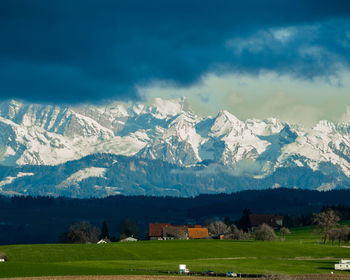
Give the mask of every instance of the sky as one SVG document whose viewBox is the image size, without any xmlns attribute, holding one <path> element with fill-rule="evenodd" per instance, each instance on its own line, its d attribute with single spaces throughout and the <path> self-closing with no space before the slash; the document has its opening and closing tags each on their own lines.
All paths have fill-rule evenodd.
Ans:
<svg viewBox="0 0 350 280">
<path fill-rule="evenodd" d="M 144 101 L 154 97 L 170 98 L 185 96 L 198 115 L 216 114 L 221 109 L 228 110 L 240 119 L 276 117 L 282 120 L 311 126 L 321 120 L 350 122 L 350 0 L 264 0 L 226 1 L 186 0 L 112 1 L 98 0 L 53 1 L 39 0 L 2 0 L 0 4 L 0 100 L 17 99 L 33 102 L 56 104 L 104 104 L 113 101 Z"/>
</svg>

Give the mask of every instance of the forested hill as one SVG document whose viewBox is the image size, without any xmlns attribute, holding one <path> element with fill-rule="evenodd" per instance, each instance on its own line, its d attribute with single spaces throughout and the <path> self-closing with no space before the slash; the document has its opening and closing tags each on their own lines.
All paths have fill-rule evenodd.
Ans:
<svg viewBox="0 0 350 280">
<path fill-rule="evenodd" d="M 105 219 L 108 224 L 111 234 L 118 237 L 119 225 L 124 218 L 130 218 L 138 223 L 140 237 L 144 237 L 147 233 L 147 226 L 149 222 L 169 222 L 177 224 L 190 223 L 199 223 L 204 224 L 206 220 L 228 217 L 232 220 L 238 219 L 241 215 L 244 208 L 250 208 L 253 213 L 289 214 L 286 221 L 291 226 L 302 222 L 300 215 L 307 219 L 307 214 L 317 211 L 327 205 L 339 205 L 350 206 L 350 190 L 337 190 L 326 192 L 286 189 L 274 189 L 276 190 L 244 191 L 232 194 L 202 195 L 192 198 L 136 196 L 114 196 L 98 199 L 78 199 L 43 197 L 10 197 L 0 196 L 0 244 L 27 243 L 45 243 L 58 242 L 58 238 L 61 233 L 68 230 L 71 224 L 84 220 L 90 221 L 94 226 L 100 228 Z"/>
</svg>

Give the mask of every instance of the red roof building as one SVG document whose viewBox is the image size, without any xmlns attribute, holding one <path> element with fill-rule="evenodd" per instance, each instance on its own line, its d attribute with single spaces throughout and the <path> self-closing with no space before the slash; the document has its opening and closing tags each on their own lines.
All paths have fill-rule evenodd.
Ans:
<svg viewBox="0 0 350 280">
<path fill-rule="evenodd" d="M 152 223 L 150 224 L 149 225 L 149 238 L 152 239 L 159 239 L 163 237 L 163 227 L 170 226 L 172 225 L 167 223 L 161 224 Z"/>
<path fill-rule="evenodd" d="M 192 238 L 208 238 L 208 229 L 204 228 L 200 225 L 173 225 L 166 223 L 150 223 L 149 226 L 149 239 L 153 240 L 175 238 L 175 239 Z"/>
</svg>

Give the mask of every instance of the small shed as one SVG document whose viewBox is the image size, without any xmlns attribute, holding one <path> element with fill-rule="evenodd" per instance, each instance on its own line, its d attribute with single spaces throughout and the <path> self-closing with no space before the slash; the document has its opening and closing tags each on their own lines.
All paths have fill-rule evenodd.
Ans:
<svg viewBox="0 0 350 280">
<path fill-rule="evenodd" d="M 139 240 L 133 237 L 128 237 L 119 241 L 122 242 L 135 242 Z"/>
<path fill-rule="evenodd" d="M 0 252 L 0 262 L 7 262 L 8 261 L 7 257 L 5 253 Z"/>
<path fill-rule="evenodd" d="M 111 243 L 111 242 L 108 238 L 104 238 L 100 240 L 96 243 L 98 244 L 102 244 Z"/>
</svg>

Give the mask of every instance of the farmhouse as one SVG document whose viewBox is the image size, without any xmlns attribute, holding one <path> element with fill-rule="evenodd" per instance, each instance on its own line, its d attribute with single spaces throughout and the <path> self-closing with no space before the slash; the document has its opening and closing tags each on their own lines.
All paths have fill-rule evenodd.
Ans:
<svg viewBox="0 0 350 280">
<path fill-rule="evenodd" d="M 283 216 L 276 216 L 272 214 L 252 214 L 250 215 L 249 216 L 249 221 L 251 230 L 253 231 L 259 226 L 263 224 L 266 224 L 275 229 L 278 229 L 282 227 L 283 225 Z"/>
<path fill-rule="evenodd" d="M 178 239 L 195 239 L 206 238 L 209 236 L 208 229 L 203 227 L 200 225 L 178 225 L 164 224 L 151 223 L 149 226 L 149 239 L 154 240 Z"/>
<path fill-rule="evenodd" d="M 152 223 L 150 224 L 149 225 L 149 237 L 151 240 L 155 240 L 162 239 L 163 237 L 163 227 L 170 226 L 172 225 L 170 224 L 165 224 L 167 223 L 160 224 L 156 223 Z"/>
</svg>

